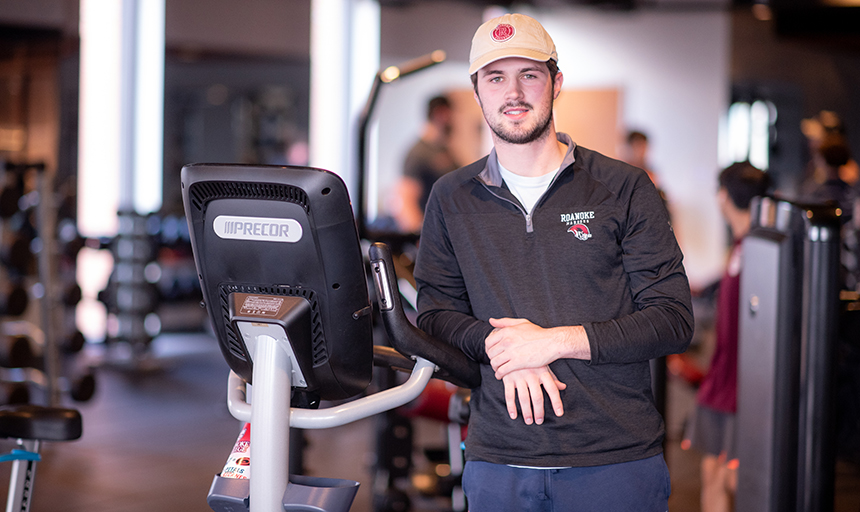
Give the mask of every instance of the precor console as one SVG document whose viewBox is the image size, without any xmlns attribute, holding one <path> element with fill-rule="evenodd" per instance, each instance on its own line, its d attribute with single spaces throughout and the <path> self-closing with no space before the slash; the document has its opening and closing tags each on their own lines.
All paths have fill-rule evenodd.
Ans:
<svg viewBox="0 0 860 512">
<path fill-rule="evenodd" d="M 214 511 L 270 512 L 284 510 L 347 511 L 357 491 L 358 482 L 288 475 L 289 426 L 308 429 L 339 426 L 404 404 L 416 398 L 433 375 L 467 388 L 480 384 L 479 367 L 458 350 L 423 333 L 409 323 L 402 311 L 390 254 L 384 244 L 374 244 L 370 251 L 370 265 L 390 343 L 396 350 L 373 346 L 371 308 L 364 262 L 346 186 L 337 175 L 324 170 L 301 167 L 196 164 L 182 168 L 182 195 L 203 296 L 220 348 L 231 370 L 228 381 L 228 407 L 235 418 L 251 422 L 251 479 L 243 480 L 215 477 L 207 500 Z M 413 368 L 409 380 L 400 386 L 324 409 L 317 409 L 322 400 L 342 400 L 360 395 L 371 381 L 374 352 L 385 356 L 391 364 Z"/>
</svg>

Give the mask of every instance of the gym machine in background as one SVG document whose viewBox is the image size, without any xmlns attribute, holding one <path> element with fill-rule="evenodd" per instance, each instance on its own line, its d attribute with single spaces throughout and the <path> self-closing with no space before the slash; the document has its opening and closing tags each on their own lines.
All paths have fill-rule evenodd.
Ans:
<svg viewBox="0 0 860 512">
<path fill-rule="evenodd" d="M 53 176 L 42 162 L 0 162 L 2 177 L 0 196 L 0 387 L 6 392 L 0 394 L 2 404 L 33 402 L 56 406 L 65 394 L 77 401 L 88 401 L 95 393 L 95 373 L 78 356 L 85 343 L 83 335 L 76 329 L 74 309 L 81 297 L 81 290 L 76 280 L 76 255 L 81 246 L 68 203 L 69 196 L 65 196 L 55 187 Z M 32 401 L 30 391 L 36 391 L 37 396 Z"/>
<path fill-rule="evenodd" d="M 821 512 L 833 509 L 835 477 L 834 381 L 840 286 L 839 276 L 841 213 L 836 207 L 800 204 L 772 198 L 756 198 L 752 205 L 753 225 L 743 244 L 740 298 L 740 326 L 738 375 L 737 448 L 739 460 L 736 508 L 737 512 Z"/>
</svg>

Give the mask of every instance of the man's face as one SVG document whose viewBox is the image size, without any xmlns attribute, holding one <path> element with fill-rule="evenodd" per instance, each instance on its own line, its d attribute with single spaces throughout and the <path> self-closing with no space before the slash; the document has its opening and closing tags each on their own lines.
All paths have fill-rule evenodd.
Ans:
<svg viewBox="0 0 860 512">
<path fill-rule="evenodd" d="M 561 90 L 562 75 L 559 71 L 553 84 L 546 63 L 520 58 L 506 58 L 490 64 L 479 70 L 475 93 L 475 97 L 482 109 L 485 119 L 496 138 L 511 144 L 527 144 L 547 135 L 552 122 L 552 111 L 553 101 Z"/>
<path fill-rule="evenodd" d="M 727 190 L 725 187 L 719 187 L 717 194 L 717 201 L 722 217 L 727 220 L 729 216 L 729 207 L 732 206 L 732 203 Z"/>
<path fill-rule="evenodd" d="M 452 128 L 452 112 L 451 108 L 445 107 L 438 107 L 433 113 L 431 120 L 432 123 L 439 127 L 439 128 L 446 136 L 450 135 Z"/>
<path fill-rule="evenodd" d="M 636 139 L 630 143 L 630 159 L 635 162 L 640 163 L 645 163 L 646 157 L 648 150 L 648 143 L 644 140 L 640 139 Z"/>
</svg>

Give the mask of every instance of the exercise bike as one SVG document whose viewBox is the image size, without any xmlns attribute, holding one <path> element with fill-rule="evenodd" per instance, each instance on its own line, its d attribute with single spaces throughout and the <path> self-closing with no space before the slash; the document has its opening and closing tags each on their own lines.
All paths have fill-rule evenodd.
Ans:
<svg viewBox="0 0 860 512">
<path fill-rule="evenodd" d="M 469 389 L 481 385 L 478 365 L 457 349 L 418 330 L 404 316 L 389 248 L 379 243 L 370 246 L 369 263 L 382 318 L 391 347 L 373 346 L 372 312 L 363 257 L 346 186 L 338 176 L 325 170 L 301 167 L 195 164 L 181 169 L 182 195 L 204 301 L 221 351 L 229 367 L 227 407 L 235 418 L 252 424 L 250 440 L 251 475 L 249 479 L 214 477 L 206 502 L 215 512 L 348 511 L 360 484 L 354 481 L 293 475 L 288 472 L 290 428 L 314 429 L 340 426 L 406 404 L 418 396 L 433 376 Z M 412 372 L 406 383 L 362 397 L 370 382 L 374 363 Z M 321 401 L 335 401 L 337 405 L 320 409 Z"/>
<path fill-rule="evenodd" d="M 16 440 L 16 448 L 10 452 L 0 456 L 0 461 L 5 462 L 12 461 L 12 467 L 7 497 L 6 512 L 28 512 L 31 506 L 37 463 L 41 458 L 40 451 L 41 443 L 45 441 L 69 441 L 77 439 L 82 435 L 82 420 L 79 411 L 72 409 L 25 404 L 0 406 L 0 437 Z"/>
</svg>

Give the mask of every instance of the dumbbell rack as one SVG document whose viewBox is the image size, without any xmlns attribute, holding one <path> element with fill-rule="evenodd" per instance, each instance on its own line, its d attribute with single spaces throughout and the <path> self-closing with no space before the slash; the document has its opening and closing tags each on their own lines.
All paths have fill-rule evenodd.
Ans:
<svg viewBox="0 0 860 512">
<path fill-rule="evenodd" d="M 0 366 L 3 366 L 0 381 L 40 389 L 44 395 L 42 402 L 50 406 L 58 405 L 66 391 L 77 401 L 89 400 L 94 392 L 95 378 L 91 372 L 80 378 L 69 378 L 64 371 L 70 357 L 74 357 L 83 347 L 84 338 L 74 327 L 74 306 L 80 298 L 80 289 L 74 281 L 74 254 L 69 254 L 71 264 L 61 257 L 52 173 L 47 172 L 43 163 L 3 164 L 1 169 L 7 181 L 0 198 L 0 250 L 5 256 L 2 270 L 8 281 L 17 284 L 13 288 L 18 294 L 13 302 L 7 301 L 0 320 Z M 16 233 L 16 253 L 3 252 L 2 246 L 16 228 L 27 233 Z M 69 281 L 68 273 L 72 276 L 71 283 L 61 293 L 62 281 Z M 28 394 L 21 401 L 30 401 Z M 64 276 L 60 277 L 61 265 Z"/>
<path fill-rule="evenodd" d="M 105 344 L 125 343 L 131 351 L 130 361 L 120 360 L 114 361 L 123 365 L 130 363 L 140 370 L 147 360 L 150 344 L 158 330 L 158 321 L 155 312 L 158 300 L 153 277 L 148 275 L 149 266 L 156 261 L 157 247 L 148 227 L 149 217 L 130 211 L 118 211 L 119 226 L 117 235 L 105 244 L 113 256 L 114 266 L 107 286 L 98 296 L 105 305 L 108 312 L 114 319 L 114 326 L 106 336 Z M 148 325 L 154 320 L 156 325 Z"/>
</svg>

